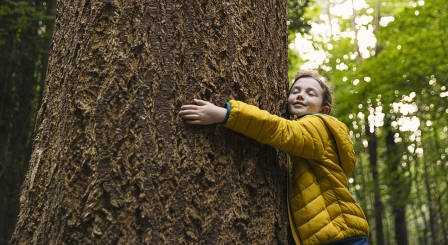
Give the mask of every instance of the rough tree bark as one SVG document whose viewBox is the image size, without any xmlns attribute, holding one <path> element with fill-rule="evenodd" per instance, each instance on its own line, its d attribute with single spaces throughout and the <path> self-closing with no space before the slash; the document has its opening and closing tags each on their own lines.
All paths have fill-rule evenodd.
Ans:
<svg viewBox="0 0 448 245">
<path fill-rule="evenodd" d="M 33 150 L 27 175 L 21 191 L 19 219 L 10 244 L 286 244 L 287 217 L 285 212 L 283 156 L 267 146 L 259 144 L 218 125 L 200 127 L 188 125 L 177 116 L 180 106 L 185 103 L 191 103 L 193 98 L 202 98 L 218 104 L 233 98 L 252 103 L 279 115 L 283 113 L 287 87 L 287 67 L 286 0 L 253 1 L 247 0 L 213 1 L 178 0 L 90 1 L 57 1 L 57 15 L 47 76 L 42 103 L 36 122 Z"/>
</svg>

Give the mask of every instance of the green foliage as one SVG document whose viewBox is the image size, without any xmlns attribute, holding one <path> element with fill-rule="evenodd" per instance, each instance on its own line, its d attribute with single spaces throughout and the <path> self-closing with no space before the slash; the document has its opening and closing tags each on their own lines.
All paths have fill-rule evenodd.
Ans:
<svg viewBox="0 0 448 245">
<path fill-rule="evenodd" d="M 294 77 L 296 74 L 300 69 L 300 67 L 304 62 L 301 58 L 297 52 L 291 49 L 288 49 L 288 61 L 289 67 L 288 72 L 288 76 L 290 83 L 294 78 Z"/>
<path fill-rule="evenodd" d="M 45 7 L 39 6 L 35 6 L 36 2 L 22 1 L 15 1 L 7 0 L 0 4 L 0 20 L 2 21 L 2 25 L 0 27 L 0 46 L 6 44 L 5 35 L 12 32 L 16 32 L 17 39 L 19 42 L 22 34 L 22 30 L 29 28 L 35 27 L 38 22 L 40 25 L 45 21 L 54 17 L 47 14 Z M 37 30 L 41 35 L 45 34 L 50 35 L 52 34 L 41 30 Z"/>
<path fill-rule="evenodd" d="M 287 0 L 288 18 L 288 43 L 292 41 L 297 33 L 305 33 L 309 31 L 310 27 L 309 22 L 308 24 L 309 18 L 304 14 L 306 14 L 305 10 L 307 10 L 310 4 L 310 0 Z"/>
</svg>

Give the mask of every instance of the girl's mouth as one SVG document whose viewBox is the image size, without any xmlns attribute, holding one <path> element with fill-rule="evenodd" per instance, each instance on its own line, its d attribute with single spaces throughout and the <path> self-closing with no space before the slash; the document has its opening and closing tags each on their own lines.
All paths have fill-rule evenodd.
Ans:
<svg viewBox="0 0 448 245">
<path fill-rule="evenodd" d="M 305 106 L 305 104 L 301 102 L 294 102 L 293 105 L 296 106 Z"/>
</svg>

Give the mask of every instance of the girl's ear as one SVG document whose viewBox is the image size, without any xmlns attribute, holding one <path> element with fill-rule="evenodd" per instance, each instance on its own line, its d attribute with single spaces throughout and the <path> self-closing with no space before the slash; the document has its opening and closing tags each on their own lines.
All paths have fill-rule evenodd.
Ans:
<svg viewBox="0 0 448 245">
<path fill-rule="evenodd" d="M 328 106 L 323 106 L 321 110 L 321 113 L 326 114 L 328 115 L 330 111 L 330 107 Z"/>
</svg>

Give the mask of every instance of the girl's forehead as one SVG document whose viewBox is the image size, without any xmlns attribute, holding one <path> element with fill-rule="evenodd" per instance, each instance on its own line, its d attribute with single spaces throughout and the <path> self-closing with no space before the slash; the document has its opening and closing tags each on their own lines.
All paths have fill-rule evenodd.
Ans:
<svg viewBox="0 0 448 245">
<path fill-rule="evenodd" d="M 311 77 L 303 77 L 295 81 L 291 88 L 291 89 L 296 88 L 308 88 L 315 89 L 315 90 L 323 92 L 323 90 L 319 82 L 315 79 Z"/>
</svg>

